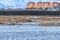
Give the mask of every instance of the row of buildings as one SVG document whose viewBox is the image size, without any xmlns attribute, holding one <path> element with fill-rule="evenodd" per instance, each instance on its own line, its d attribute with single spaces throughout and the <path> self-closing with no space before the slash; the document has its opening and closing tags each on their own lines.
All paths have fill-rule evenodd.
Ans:
<svg viewBox="0 0 60 40">
<path fill-rule="evenodd" d="M 56 2 L 29 2 L 26 4 L 26 8 L 29 9 L 44 9 L 51 8 L 51 7 L 60 5 L 60 3 Z"/>
</svg>

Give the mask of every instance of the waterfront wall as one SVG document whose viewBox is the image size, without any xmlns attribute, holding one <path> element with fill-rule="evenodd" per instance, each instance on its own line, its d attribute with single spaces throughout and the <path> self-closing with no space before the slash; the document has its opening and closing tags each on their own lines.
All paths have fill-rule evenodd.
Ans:
<svg viewBox="0 0 60 40">
<path fill-rule="evenodd" d="M 30 10 L 32 11 L 26 10 L 28 11 L 25 10 L 23 11 L 0 11 L 0 15 L 60 15 L 60 11 L 34 11 Z"/>
</svg>

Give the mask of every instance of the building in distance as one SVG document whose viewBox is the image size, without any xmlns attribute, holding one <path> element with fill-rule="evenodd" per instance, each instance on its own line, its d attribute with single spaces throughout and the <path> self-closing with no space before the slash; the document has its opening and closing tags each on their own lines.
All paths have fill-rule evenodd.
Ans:
<svg viewBox="0 0 60 40">
<path fill-rule="evenodd" d="M 26 4 L 26 8 L 29 9 L 43 9 L 50 8 L 54 6 L 58 6 L 58 2 L 29 2 Z"/>
</svg>

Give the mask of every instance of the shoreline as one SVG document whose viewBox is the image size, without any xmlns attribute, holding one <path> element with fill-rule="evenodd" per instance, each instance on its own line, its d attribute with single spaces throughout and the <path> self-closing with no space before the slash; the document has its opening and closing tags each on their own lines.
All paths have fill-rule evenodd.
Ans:
<svg viewBox="0 0 60 40">
<path fill-rule="evenodd" d="M 23 24 L 26 23 L 32 22 L 30 23 L 35 22 L 40 22 L 36 25 L 45 26 L 60 26 L 60 16 L 28 16 L 30 17 L 26 16 L 2 16 L 1 14 L 0 19 L 0 24 L 1 24 L 5 25 L 4 24 L 10 25 L 8 24 L 13 25 L 18 24 L 20 21 L 20 25 L 22 22 Z"/>
</svg>

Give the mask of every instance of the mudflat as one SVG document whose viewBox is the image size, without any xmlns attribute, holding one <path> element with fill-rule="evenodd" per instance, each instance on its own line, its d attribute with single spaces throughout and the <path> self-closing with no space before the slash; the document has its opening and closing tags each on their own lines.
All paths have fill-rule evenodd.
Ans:
<svg viewBox="0 0 60 40">
<path fill-rule="evenodd" d="M 0 24 L 11 24 L 11 25 L 19 23 L 27 23 L 25 22 L 29 23 L 28 22 L 38 21 L 40 23 L 37 25 L 44 26 L 60 26 L 60 16 L 24 16 L 20 15 L 10 16 L 6 16 L 0 15 Z"/>
</svg>

